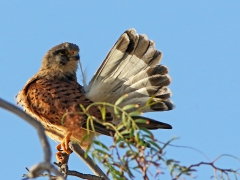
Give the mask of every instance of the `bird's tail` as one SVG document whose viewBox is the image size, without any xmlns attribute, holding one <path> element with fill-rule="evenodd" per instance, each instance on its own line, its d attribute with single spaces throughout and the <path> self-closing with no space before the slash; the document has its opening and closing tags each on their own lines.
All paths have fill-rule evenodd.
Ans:
<svg viewBox="0 0 240 180">
<path fill-rule="evenodd" d="M 134 29 L 129 29 L 123 33 L 111 50 L 91 80 L 88 86 L 85 86 L 86 97 L 95 102 L 104 102 L 115 103 L 123 94 L 128 94 L 128 97 L 123 100 L 120 105 L 122 107 L 128 104 L 138 104 L 140 108 L 146 106 L 146 102 L 152 101 L 151 105 L 143 110 L 143 112 L 158 111 L 165 111 L 173 109 L 174 105 L 170 99 L 171 93 L 170 89 L 168 87 L 171 81 L 167 67 L 159 64 L 162 56 L 161 52 L 155 49 L 153 41 L 149 40 L 146 35 L 138 35 Z"/>
<path fill-rule="evenodd" d="M 172 126 L 169 124 L 162 122 L 154 120 L 153 119 L 141 116 L 132 116 L 131 118 L 133 119 L 139 128 L 140 129 L 144 128 L 147 129 L 151 130 L 164 129 L 172 129 Z M 90 128 L 89 126 L 90 130 L 93 130 L 100 134 L 103 134 L 109 136 L 113 136 L 115 133 L 115 129 L 114 131 L 111 127 L 107 127 L 102 124 L 102 123 L 95 121 L 93 121 L 93 123 L 94 129 L 91 125 Z M 85 122 L 83 122 L 81 127 L 86 129 L 87 127 L 87 123 Z M 120 131 L 124 131 L 126 129 L 124 128 L 122 129 L 118 130 Z"/>
<path fill-rule="evenodd" d="M 150 129 L 148 130 L 164 129 L 172 129 L 172 126 L 169 124 L 154 120 L 154 119 L 149 118 L 141 116 L 132 116 L 133 120 L 137 122 L 136 123 L 140 129 L 143 128 Z M 139 120 L 141 121 L 136 121 Z"/>
</svg>

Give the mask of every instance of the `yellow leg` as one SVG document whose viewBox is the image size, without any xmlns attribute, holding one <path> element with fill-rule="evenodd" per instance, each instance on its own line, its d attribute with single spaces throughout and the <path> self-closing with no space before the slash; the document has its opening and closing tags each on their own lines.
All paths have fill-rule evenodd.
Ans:
<svg viewBox="0 0 240 180">
<path fill-rule="evenodd" d="M 68 154 L 71 154 L 72 153 L 71 149 L 70 149 L 68 144 L 69 144 L 72 133 L 70 132 L 69 131 L 62 141 L 60 145 L 59 143 L 56 147 L 56 148 L 58 151 L 56 154 L 56 159 L 60 162 L 62 162 L 63 158 L 63 157 L 62 153 L 64 152 Z"/>
</svg>

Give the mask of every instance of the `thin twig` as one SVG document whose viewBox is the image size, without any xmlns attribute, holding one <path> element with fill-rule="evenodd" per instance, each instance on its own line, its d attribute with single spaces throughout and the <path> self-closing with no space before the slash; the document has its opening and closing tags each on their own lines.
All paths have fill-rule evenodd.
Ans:
<svg viewBox="0 0 240 180">
<path fill-rule="evenodd" d="M 0 107 L 9 111 L 15 114 L 24 120 L 31 125 L 37 130 L 40 141 L 43 148 L 44 154 L 44 161 L 30 168 L 30 170 L 28 176 L 29 178 L 33 178 L 36 177 L 46 171 L 52 172 L 58 176 L 58 178 L 63 180 L 65 179 L 59 171 L 50 163 L 51 157 L 51 152 L 49 144 L 43 128 L 42 124 L 34 119 L 19 108 L 7 102 L 0 98 Z"/>
<path fill-rule="evenodd" d="M 75 144 L 71 142 L 70 141 L 69 146 L 82 160 L 83 160 L 85 164 L 87 164 L 94 174 L 103 178 L 105 179 L 103 180 L 109 180 L 109 179 L 101 169 L 96 165 L 92 159 L 88 156 L 86 158 L 84 157 L 85 151 L 77 144 Z"/>
<path fill-rule="evenodd" d="M 41 174 L 36 177 L 48 177 L 49 179 L 50 180 L 58 180 L 57 177 L 58 176 L 55 176 L 47 174 Z M 23 174 L 22 177 L 26 177 L 28 180 L 29 175 L 27 174 Z"/>
<path fill-rule="evenodd" d="M 96 175 L 84 174 L 76 171 L 68 170 L 67 175 L 72 176 L 78 177 L 82 179 L 93 180 L 105 180 L 105 178 L 104 177 L 94 176 Z M 37 176 L 40 177 L 50 177 L 50 180 L 58 180 L 56 176 L 54 176 L 47 174 L 41 174 Z M 23 174 L 22 178 L 23 177 L 28 177 L 28 174 Z"/>
<path fill-rule="evenodd" d="M 215 166 L 214 163 L 215 162 L 198 162 L 200 163 L 190 165 L 186 170 L 187 171 L 182 172 L 184 171 L 181 172 L 176 176 L 177 178 L 172 179 L 175 180 L 181 176 L 183 174 L 185 173 L 183 172 L 193 171 L 192 167 L 193 168 L 194 167 L 198 167 L 202 165 L 208 165 L 213 167 L 215 169 L 213 170 L 219 171 L 226 175 L 228 178 L 228 173 L 232 173 L 240 175 L 238 172 L 238 170 L 228 169 L 220 168 Z"/>
<path fill-rule="evenodd" d="M 107 180 L 103 177 L 101 177 L 89 174 L 85 174 L 75 171 L 68 171 L 68 175 L 75 176 L 83 179 L 92 180 Z"/>
</svg>

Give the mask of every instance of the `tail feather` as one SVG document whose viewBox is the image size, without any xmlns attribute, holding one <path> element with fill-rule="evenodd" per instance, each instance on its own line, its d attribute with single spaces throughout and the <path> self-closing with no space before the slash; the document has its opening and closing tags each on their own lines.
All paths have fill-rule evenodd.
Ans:
<svg viewBox="0 0 240 180">
<path fill-rule="evenodd" d="M 122 95 L 126 94 L 130 95 L 119 105 L 122 107 L 128 104 L 137 104 L 141 107 L 145 107 L 150 98 L 154 102 L 150 107 L 146 108 L 144 112 L 173 110 L 174 106 L 170 100 L 171 92 L 168 86 L 171 82 L 171 78 L 168 74 L 168 67 L 159 64 L 162 57 L 162 53 L 155 49 L 155 45 L 153 41 L 149 40 L 146 35 L 138 35 L 134 29 L 130 29 L 124 32 L 112 48 L 99 68 L 91 80 L 88 86 L 84 88 L 86 97 L 95 102 L 104 102 L 115 103 Z"/>
<path fill-rule="evenodd" d="M 141 116 L 132 116 L 131 118 L 136 122 L 137 126 L 141 129 L 141 128 L 145 128 L 150 130 L 163 129 L 172 129 L 172 126 L 169 124 L 154 120 L 150 118 L 148 118 Z M 89 129 L 96 132 L 97 133 L 109 136 L 114 136 L 115 132 L 115 130 L 110 127 L 105 126 L 102 124 L 95 121 L 93 121 L 93 128 L 90 124 Z M 87 129 L 87 127 L 86 122 L 82 124 L 81 127 Z M 140 120 L 141 121 L 136 121 L 138 120 Z M 125 128 L 121 129 L 124 130 L 124 129 Z"/>
<path fill-rule="evenodd" d="M 168 86 L 170 84 L 171 80 L 169 76 L 170 75 L 152 75 L 154 76 L 147 77 L 143 79 L 141 79 L 125 89 L 124 92 L 124 93 L 128 93 L 134 91 L 132 90 L 137 90 L 144 87 L 157 86 L 159 87 L 159 89 L 164 86 Z M 149 95 L 151 96 L 150 93 Z"/>
<path fill-rule="evenodd" d="M 149 96 L 151 97 L 155 97 L 157 99 L 162 99 L 162 100 L 170 98 L 171 94 L 171 92 L 169 88 L 165 87 L 164 87 L 160 89 L 159 88 L 158 86 L 150 86 L 148 87 L 147 87 L 139 89 L 136 91 L 129 93 L 127 97 L 123 100 L 126 101 L 127 101 L 127 102 L 132 99 L 135 98 L 147 97 L 149 100 Z"/>
<path fill-rule="evenodd" d="M 125 83 L 124 81 L 124 85 L 129 86 L 135 83 L 136 83 L 141 80 L 155 75 L 164 75 L 168 73 L 168 68 L 162 65 L 156 65 L 158 66 L 150 67 L 146 68 L 146 69 L 141 71 L 134 76 L 131 76 Z M 168 80 L 171 81 L 171 79 Z"/>
<path fill-rule="evenodd" d="M 165 111 L 172 110 L 174 107 L 173 102 L 169 100 L 161 100 L 154 98 L 151 100 L 153 101 L 149 103 L 151 104 L 150 106 L 146 106 L 146 102 L 150 101 L 149 100 L 149 97 L 140 97 L 129 99 L 121 103 L 123 104 L 120 105 L 125 106 L 131 104 L 138 104 L 139 106 L 139 107 L 143 108 L 142 112 L 148 112 L 161 111 Z"/>
<path fill-rule="evenodd" d="M 132 116 L 132 117 L 135 121 L 138 120 L 146 120 L 140 123 L 138 122 L 139 123 L 135 123 L 137 124 L 139 128 L 145 128 L 150 130 L 161 129 L 172 129 L 172 126 L 169 124 L 154 120 L 150 118 L 142 117 L 144 116 Z"/>
</svg>

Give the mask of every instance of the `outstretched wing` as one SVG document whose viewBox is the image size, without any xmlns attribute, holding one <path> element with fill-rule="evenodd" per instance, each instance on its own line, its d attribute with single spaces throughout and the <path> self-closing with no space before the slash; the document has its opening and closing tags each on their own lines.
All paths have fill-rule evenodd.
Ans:
<svg viewBox="0 0 240 180">
<path fill-rule="evenodd" d="M 86 97 L 93 101 L 100 101 L 113 103 L 124 94 L 128 94 L 128 97 L 119 105 L 122 106 L 129 104 L 137 104 L 141 107 L 144 107 L 151 97 L 152 99 L 153 105 L 145 109 L 144 112 L 157 111 L 164 111 L 173 109 L 174 105 L 170 100 L 171 92 L 168 86 L 171 82 L 171 78 L 168 74 L 168 67 L 161 65 L 159 65 L 162 55 L 154 46 L 154 42 L 148 39 L 146 35 L 138 35 L 134 29 L 129 29 L 123 33 L 111 50 L 91 80 L 88 86 L 85 87 Z"/>
</svg>

